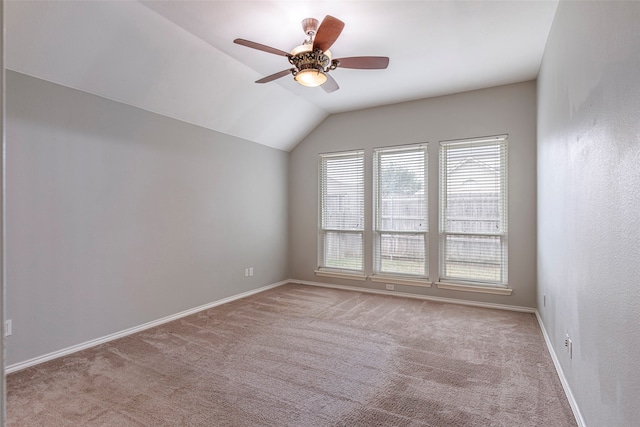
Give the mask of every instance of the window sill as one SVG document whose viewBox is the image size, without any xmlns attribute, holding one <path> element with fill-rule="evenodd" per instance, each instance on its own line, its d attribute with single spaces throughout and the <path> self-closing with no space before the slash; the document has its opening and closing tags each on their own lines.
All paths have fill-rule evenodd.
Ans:
<svg viewBox="0 0 640 427">
<path fill-rule="evenodd" d="M 379 275 L 374 275 L 369 277 L 372 282 L 395 284 L 404 285 L 416 286 L 423 287 L 431 287 L 432 283 L 426 279 L 413 279 L 389 276 Z"/>
<path fill-rule="evenodd" d="M 358 273 L 349 273 L 337 271 L 315 270 L 315 273 L 317 276 L 326 277 L 345 279 L 361 281 L 366 281 L 366 275 Z"/>
<path fill-rule="evenodd" d="M 435 282 L 438 289 L 454 290 L 459 291 L 471 292 L 491 294 L 502 295 L 511 295 L 513 290 L 511 289 L 499 287 L 495 287 L 476 285 L 467 285 L 451 283 Z"/>
</svg>

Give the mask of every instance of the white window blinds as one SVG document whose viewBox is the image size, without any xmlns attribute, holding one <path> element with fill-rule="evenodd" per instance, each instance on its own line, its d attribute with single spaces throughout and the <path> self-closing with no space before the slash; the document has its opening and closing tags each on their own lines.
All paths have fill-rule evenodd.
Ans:
<svg viewBox="0 0 640 427">
<path fill-rule="evenodd" d="M 507 136 L 499 136 L 473 140 L 441 142 L 440 153 L 440 204 L 441 208 L 440 227 L 440 270 L 441 280 L 448 280 L 478 282 L 505 286 L 507 281 Z"/>
<path fill-rule="evenodd" d="M 320 250 L 319 255 L 319 268 L 364 272 L 363 262 L 364 255 L 363 244 L 364 220 L 364 151 L 355 151 L 346 153 L 326 154 L 320 156 L 320 202 L 319 237 Z"/>
<path fill-rule="evenodd" d="M 427 144 L 415 146 L 374 149 L 374 274 L 404 275 L 428 277 L 428 221 Z"/>
</svg>

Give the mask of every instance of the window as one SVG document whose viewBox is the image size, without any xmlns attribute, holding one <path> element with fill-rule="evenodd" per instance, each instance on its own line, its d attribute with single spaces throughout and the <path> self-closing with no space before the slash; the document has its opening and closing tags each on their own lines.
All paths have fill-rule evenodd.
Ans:
<svg viewBox="0 0 640 427">
<path fill-rule="evenodd" d="M 320 156 L 320 184 L 319 253 L 319 268 L 356 273 L 364 273 L 364 168 L 364 150 L 344 153 L 326 154 Z"/>
<path fill-rule="evenodd" d="M 507 136 L 502 136 L 471 140 L 440 142 L 440 273 L 441 279 L 459 282 L 477 282 L 494 285 L 507 286 Z"/>
<path fill-rule="evenodd" d="M 424 278 L 428 276 L 428 227 L 427 144 L 415 146 L 383 148 L 375 149 L 373 154 L 374 174 L 374 274 L 415 276 Z"/>
</svg>

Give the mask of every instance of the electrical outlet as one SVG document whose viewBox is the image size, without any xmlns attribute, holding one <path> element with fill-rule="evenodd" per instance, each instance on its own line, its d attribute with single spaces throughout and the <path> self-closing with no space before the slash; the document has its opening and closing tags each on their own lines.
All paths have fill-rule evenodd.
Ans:
<svg viewBox="0 0 640 427">
<path fill-rule="evenodd" d="M 569 335 L 570 334 L 566 334 L 565 341 L 565 346 L 569 352 L 569 358 L 572 359 L 572 341 Z"/>
<path fill-rule="evenodd" d="M 386 289 L 389 290 L 394 290 L 395 288 L 394 284 L 386 284 Z"/>
<path fill-rule="evenodd" d="M 251 278 L 254 274 L 254 272 L 253 267 L 250 267 L 249 270 L 249 275 Z"/>
<path fill-rule="evenodd" d="M 11 319 L 7 319 L 6 321 L 5 319 L 4 330 L 4 335 L 5 337 L 13 335 L 12 334 L 12 321 Z"/>
<path fill-rule="evenodd" d="M 245 277 L 249 277 L 249 270 L 247 267 L 244 271 L 244 275 Z"/>
</svg>

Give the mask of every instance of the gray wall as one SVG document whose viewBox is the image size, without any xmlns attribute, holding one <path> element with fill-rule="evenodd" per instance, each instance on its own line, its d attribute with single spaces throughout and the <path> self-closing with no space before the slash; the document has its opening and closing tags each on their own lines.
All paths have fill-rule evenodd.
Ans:
<svg viewBox="0 0 640 427">
<path fill-rule="evenodd" d="M 10 365 L 91 340 L 214 301 L 288 278 L 287 241 L 287 153 L 10 71 L 7 75 L 7 252 L 6 317 L 13 319 L 13 335 L 7 339 L 7 361 Z M 254 277 L 245 278 L 243 269 L 254 266 Z"/>
<path fill-rule="evenodd" d="M 548 41 L 538 83 L 538 244 L 538 305 L 545 326 L 587 426 L 637 426 L 640 415 L 640 230 L 640 2 L 567 2 L 561 1 Z M 563 345 L 566 332 L 573 340 L 573 359 Z M 546 308 L 542 302 L 546 294 Z"/>
<path fill-rule="evenodd" d="M 503 296 L 396 285 L 397 291 L 468 300 L 529 307 L 535 307 L 536 257 L 536 98 L 536 86 L 534 81 L 511 85 L 330 116 L 290 153 L 290 251 L 291 279 L 384 289 L 384 283 L 361 282 L 341 279 L 329 279 L 316 276 L 317 260 L 318 153 L 364 148 L 366 157 L 365 220 L 365 274 L 372 274 L 372 220 L 371 216 L 372 196 L 372 148 L 429 141 L 430 231 L 430 253 L 437 253 L 438 207 L 438 141 L 509 133 L 509 286 L 513 288 L 512 296 Z M 438 262 L 432 257 L 430 268 L 432 279 L 437 277 Z"/>
</svg>

